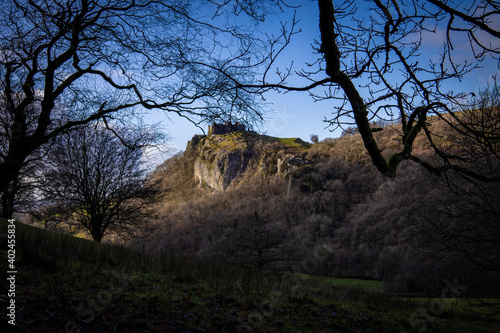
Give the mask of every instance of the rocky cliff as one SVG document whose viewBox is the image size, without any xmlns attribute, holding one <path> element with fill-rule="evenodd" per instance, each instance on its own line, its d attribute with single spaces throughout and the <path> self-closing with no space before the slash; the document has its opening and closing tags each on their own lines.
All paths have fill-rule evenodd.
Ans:
<svg viewBox="0 0 500 333">
<path fill-rule="evenodd" d="M 210 188 L 216 191 L 223 191 L 247 173 L 268 175 L 278 177 L 285 177 L 291 172 L 301 166 L 311 163 L 301 157 L 301 153 L 309 148 L 309 144 L 297 138 L 287 139 L 276 138 L 257 134 L 253 132 L 233 132 L 219 135 L 212 134 L 205 136 L 196 135 L 188 144 L 186 153 L 194 157 L 194 177 L 201 186 Z"/>
</svg>

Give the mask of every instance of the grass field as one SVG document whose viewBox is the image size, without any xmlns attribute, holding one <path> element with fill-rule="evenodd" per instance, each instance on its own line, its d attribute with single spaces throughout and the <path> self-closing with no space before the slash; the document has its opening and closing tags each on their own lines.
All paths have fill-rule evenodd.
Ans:
<svg viewBox="0 0 500 333">
<path fill-rule="evenodd" d="M 147 255 L 121 247 L 95 243 L 17 224 L 16 229 L 16 322 L 19 328 L 34 332 L 166 332 L 411 332 L 422 331 L 425 323 L 425 332 L 499 332 L 500 323 L 496 320 L 458 315 L 447 312 L 436 316 L 423 313 L 427 305 L 418 301 L 394 298 L 382 292 L 376 292 L 376 281 L 330 278 L 243 269 L 217 262 L 199 261 L 167 254 Z M 7 272 L 7 253 L 2 249 L 0 267 Z M 6 234 L 6 220 L 1 220 L 0 233 Z M 2 305 L 1 317 L 6 319 L 6 307 Z"/>
<path fill-rule="evenodd" d="M 445 313 L 451 313 L 458 316 L 463 315 L 467 315 L 473 313 L 477 315 L 483 315 L 487 317 L 500 319 L 500 315 L 497 313 L 493 313 L 489 305 L 487 304 L 493 304 L 493 306 L 498 306 L 500 300 L 496 299 L 478 299 L 456 298 L 412 298 L 408 297 L 403 299 L 406 301 L 411 302 L 421 307 L 428 308 L 434 307 L 442 309 Z"/>
<path fill-rule="evenodd" d="M 323 283 L 339 287 L 344 287 L 359 288 L 364 290 L 373 291 L 382 291 L 382 283 L 381 281 L 361 279 L 349 278 L 344 278 L 328 277 L 320 276 L 308 275 L 297 273 L 297 275 L 306 276 L 310 279 Z"/>
</svg>

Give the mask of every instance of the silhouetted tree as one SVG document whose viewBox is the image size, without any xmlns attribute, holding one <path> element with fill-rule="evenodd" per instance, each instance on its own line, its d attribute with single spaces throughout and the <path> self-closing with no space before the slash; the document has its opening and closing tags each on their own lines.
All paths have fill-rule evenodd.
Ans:
<svg viewBox="0 0 500 333">
<path fill-rule="evenodd" d="M 463 110 L 464 103 L 471 95 L 469 91 L 458 91 L 457 83 L 480 66 L 485 59 L 498 59 L 500 52 L 500 32 L 494 23 L 500 10 L 499 2 L 487 0 L 476 1 L 472 4 L 455 1 L 422 1 L 406 3 L 402 1 L 374 1 L 361 2 L 350 0 L 339 2 L 328 0 L 318 0 L 320 39 L 315 46 L 318 56 L 317 62 L 311 61 L 308 67 L 297 74 L 306 80 L 304 85 L 292 86 L 286 83 L 293 71 L 281 72 L 274 83 L 270 75 L 263 76 L 261 84 L 243 86 L 250 90 L 261 93 L 271 89 L 289 91 L 307 91 L 317 100 L 331 100 L 340 101 L 332 118 L 327 121 L 333 126 L 355 125 L 362 138 L 364 146 L 377 169 L 386 176 L 395 178 L 398 165 L 406 159 L 420 164 L 433 174 L 442 174 L 451 170 L 485 182 L 500 181 L 500 174 L 484 174 L 473 166 L 462 164 L 458 156 L 448 154 L 436 145 L 437 138 L 433 135 L 432 117 L 447 122 L 457 135 L 475 135 L 487 141 L 489 137 L 484 133 L 476 132 L 456 115 Z M 400 121 L 402 148 L 387 157 L 383 155 L 373 132 L 381 129 L 373 127 L 372 120 Z M 422 159 L 413 152 L 416 136 L 422 132 L 438 158 L 432 162 Z M 442 48 L 439 54 L 433 53 L 434 58 L 427 60 L 424 55 L 428 50 L 428 41 L 435 41 L 437 35 L 442 36 Z M 454 48 L 454 41 L 467 40 L 470 44 L 467 54 Z"/>
<path fill-rule="evenodd" d="M 310 136 L 312 142 L 314 143 L 318 143 L 319 142 L 319 138 L 318 135 L 314 134 L 311 134 L 311 138 Z"/>
<path fill-rule="evenodd" d="M 73 221 L 88 231 L 96 242 L 100 242 L 104 235 L 114 232 L 122 236 L 129 236 L 138 235 L 147 228 L 147 208 L 157 193 L 155 184 L 149 183 L 146 178 L 141 159 L 142 155 L 141 147 L 137 144 L 145 138 L 138 138 L 122 129 L 113 129 L 120 134 L 120 138 L 100 126 L 76 128 L 72 133 L 61 136 L 54 145 L 54 148 L 50 155 L 51 162 L 44 174 L 42 186 L 46 200 L 54 206 L 54 211 L 60 214 L 69 221 Z"/>
<path fill-rule="evenodd" d="M 38 149 L 26 159 L 22 167 L 11 181 L 0 193 L 1 202 L 0 215 L 5 218 L 11 218 L 14 212 L 25 212 L 33 208 L 36 201 L 37 184 L 34 181 L 41 173 L 46 163 L 45 158 L 47 152 L 43 149 Z"/>
<path fill-rule="evenodd" d="M 5 218 L 11 218 L 15 210 L 16 211 L 28 210 L 36 200 L 34 194 L 36 191 L 36 185 L 34 181 L 39 173 L 43 168 L 45 163 L 44 158 L 50 145 L 44 145 L 34 150 L 25 160 L 22 166 L 4 188 L 0 189 L 0 196 L 1 200 L 0 215 Z M 8 103 L 4 94 L 0 93 L 0 161 L 8 153 L 10 142 L 8 135 L 11 132 L 9 127 L 12 121 L 11 114 L 4 112 Z M 36 108 L 33 106 L 25 109 L 26 126 L 32 128 L 35 121 Z"/>
<path fill-rule="evenodd" d="M 421 208 L 414 215 L 416 234 L 420 235 L 422 252 L 427 252 L 430 257 L 443 252 L 453 258 L 460 258 L 461 281 L 467 284 L 467 294 L 480 295 L 494 298 L 487 302 L 488 307 L 496 313 L 500 313 L 500 302 L 494 299 L 500 297 L 500 235 L 499 231 L 500 221 L 500 186 L 498 182 L 484 183 L 458 173 L 449 173 L 445 181 L 438 182 L 421 204 Z M 486 174 L 496 174 L 500 169 L 499 156 L 500 140 L 500 124 L 499 91 L 497 86 L 482 90 L 471 102 L 471 108 L 457 115 L 460 119 L 460 126 L 467 126 L 468 130 L 464 130 L 464 135 L 457 136 L 451 133 L 451 137 L 445 136 L 442 150 L 460 157 L 463 163 L 472 164 Z M 453 139 L 453 144 L 445 144 Z"/>
<path fill-rule="evenodd" d="M 264 219 L 260 218 L 258 214 L 254 212 L 254 215 L 246 219 L 239 225 L 234 228 L 228 228 L 216 246 L 219 250 L 219 254 L 237 264 L 247 266 L 252 266 L 259 269 L 268 268 L 277 268 L 290 267 L 298 261 L 298 254 L 295 248 L 286 241 L 287 235 L 287 229 L 283 226 L 276 222 L 270 222 L 266 223 Z"/>
</svg>

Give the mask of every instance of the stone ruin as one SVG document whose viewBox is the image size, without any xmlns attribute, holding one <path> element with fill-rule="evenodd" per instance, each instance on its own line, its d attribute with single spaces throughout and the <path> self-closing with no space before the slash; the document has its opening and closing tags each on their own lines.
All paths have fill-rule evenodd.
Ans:
<svg viewBox="0 0 500 333">
<path fill-rule="evenodd" d="M 225 134 L 235 132 L 243 132 L 247 131 L 245 125 L 238 122 L 233 123 L 229 121 L 228 121 L 223 124 L 218 123 L 214 123 L 208 127 L 208 135 L 215 134 Z"/>
</svg>

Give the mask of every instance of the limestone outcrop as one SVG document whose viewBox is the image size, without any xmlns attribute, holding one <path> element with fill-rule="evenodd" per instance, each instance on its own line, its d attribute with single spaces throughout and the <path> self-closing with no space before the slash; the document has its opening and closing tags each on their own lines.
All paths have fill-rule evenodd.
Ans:
<svg viewBox="0 0 500 333">
<path fill-rule="evenodd" d="M 249 172 L 253 175 L 259 174 L 277 177 L 286 177 L 300 167 L 308 164 L 308 161 L 287 151 L 307 146 L 308 144 L 299 139 L 281 139 L 244 131 L 232 132 L 216 135 L 211 130 L 207 136 L 196 135 L 188 144 L 186 153 L 194 157 L 194 178 L 201 186 L 210 188 L 215 191 L 223 191 L 236 182 Z"/>
</svg>

